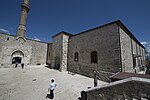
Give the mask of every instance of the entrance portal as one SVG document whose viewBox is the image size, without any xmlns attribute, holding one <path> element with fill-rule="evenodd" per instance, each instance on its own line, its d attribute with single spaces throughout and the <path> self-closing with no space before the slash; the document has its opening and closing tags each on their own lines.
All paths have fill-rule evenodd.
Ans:
<svg viewBox="0 0 150 100">
<path fill-rule="evenodd" d="M 21 62 L 22 58 L 20 57 L 14 57 L 12 60 L 12 64 L 21 64 Z"/>
<path fill-rule="evenodd" d="M 12 64 L 21 64 L 23 60 L 24 54 L 20 51 L 15 51 L 14 53 L 13 51 L 11 58 L 12 56 Z"/>
</svg>

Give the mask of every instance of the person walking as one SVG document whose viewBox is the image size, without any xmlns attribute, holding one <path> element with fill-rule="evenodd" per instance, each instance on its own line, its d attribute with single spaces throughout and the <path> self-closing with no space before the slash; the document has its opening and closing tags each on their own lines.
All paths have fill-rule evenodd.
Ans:
<svg viewBox="0 0 150 100">
<path fill-rule="evenodd" d="M 16 63 L 15 68 L 17 68 L 18 64 L 19 63 Z"/>
<path fill-rule="evenodd" d="M 94 71 L 94 87 L 96 87 L 98 83 L 98 80 L 97 77 L 98 79 L 96 71 Z"/>
<path fill-rule="evenodd" d="M 54 90 L 56 86 L 56 84 L 52 78 L 49 89 L 48 88 L 48 92 L 50 89 L 50 93 L 49 98 L 52 99 L 54 98 Z M 46 98 L 48 97 L 47 95 Z"/>
<path fill-rule="evenodd" d="M 22 70 L 24 67 L 24 63 L 21 64 Z"/>
</svg>

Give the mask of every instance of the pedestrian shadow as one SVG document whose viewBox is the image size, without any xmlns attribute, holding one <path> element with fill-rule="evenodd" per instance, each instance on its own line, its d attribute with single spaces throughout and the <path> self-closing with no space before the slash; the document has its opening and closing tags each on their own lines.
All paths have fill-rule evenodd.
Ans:
<svg viewBox="0 0 150 100">
<path fill-rule="evenodd" d="M 46 96 L 46 100 L 48 97 L 50 100 L 50 94 L 47 94 Z"/>
<path fill-rule="evenodd" d="M 54 96 L 53 98 L 51 94 L 47 94 L 46 99 L 49 98 L 50 99 L 54 99 Z"/>
</svg>

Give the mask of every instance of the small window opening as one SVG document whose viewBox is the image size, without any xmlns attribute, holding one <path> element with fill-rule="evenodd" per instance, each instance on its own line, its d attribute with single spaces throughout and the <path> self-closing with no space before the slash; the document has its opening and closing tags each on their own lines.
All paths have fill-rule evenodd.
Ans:
<svg viewBox="0 0 150 100">
<path fill-rule="evenodd" d="M 79 61 L 79 56 L 78 52 L 75 52 L 74 57 L 74 61 L 77 62 Z"/>
<path fill-rule="evenodd" d="M 97 63 L 98 59 L 97 61 L 98 56 L 96 51 L 92 51 L 94 52 L 91 52 L 91 63 Z"/>
<path fill-rule="evenodd" d="M 9 40 L 9 37 L 6 39 Z"/>
</svg>

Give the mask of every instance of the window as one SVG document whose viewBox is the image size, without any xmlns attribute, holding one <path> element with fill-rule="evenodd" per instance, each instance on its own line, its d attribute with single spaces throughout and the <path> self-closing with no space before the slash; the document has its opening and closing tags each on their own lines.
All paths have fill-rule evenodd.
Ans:
<svg viewBox="0 0 150 100">
<path fill-rule="evenodd" d="M 7 37 L 7 40 L 9 40 L 9 37 Z"/>
<path fill-rule="evenodd" d="M 92 51 L 94 52 L 91 52 L 91 63 L 97 63 L 97 60 L 98 56 L 96 51 Z"/>
<path fill-rule="evenodd" d="M 77 62 L 79 61 L 79 56 L 78 52 L 75 52 L 74 57 L 74 61 Z"/>
<path fill-rule="evenodd" d="M 143 59 L 141 59 L 141 64 L 143 64 Z"/>
<path fill-rule="evenodd" d="M 136 59 L 137 58 L 133 57 L 133 70 L 136 66 Z"/>
<path fill-rule="evenodd" d="M 49 56 L 50 58 L 51 54 L 49 51 Z"/>
</svg>

